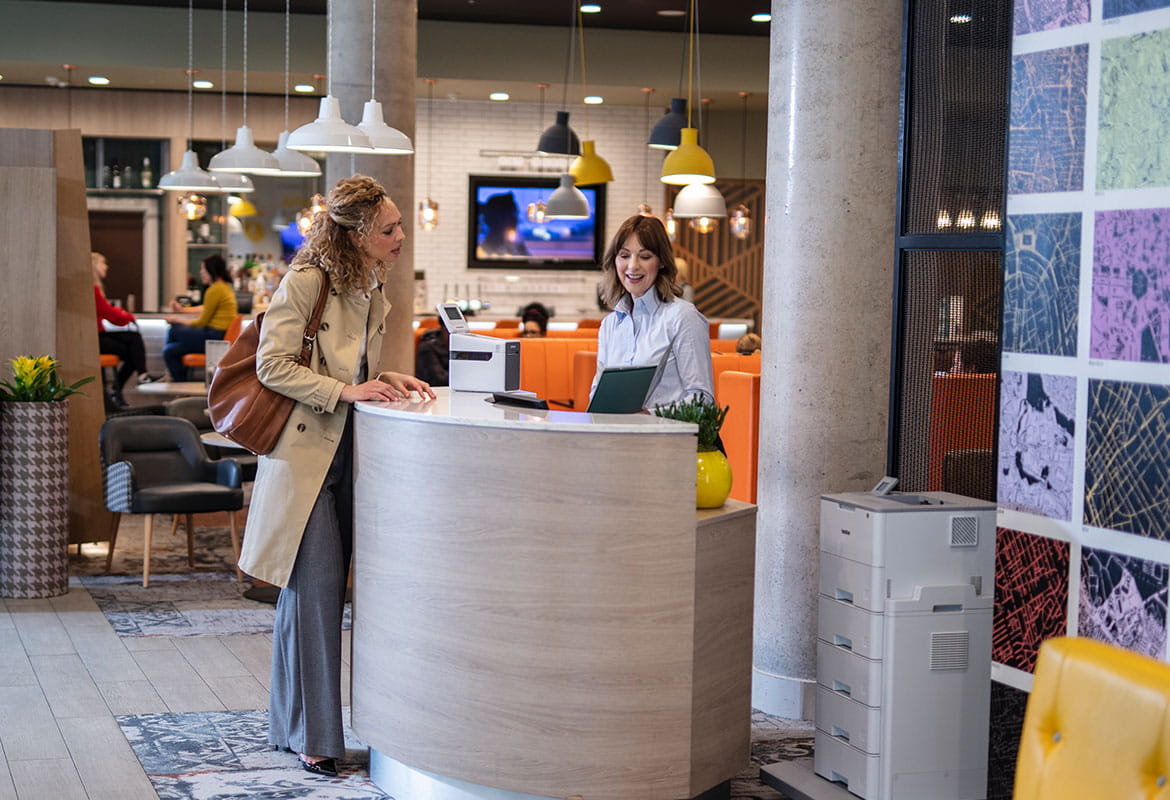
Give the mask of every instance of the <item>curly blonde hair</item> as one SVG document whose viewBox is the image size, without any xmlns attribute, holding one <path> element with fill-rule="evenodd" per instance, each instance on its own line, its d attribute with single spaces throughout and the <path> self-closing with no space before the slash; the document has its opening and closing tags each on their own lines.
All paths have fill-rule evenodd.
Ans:
<svg viewBox="0 0 1170 800">
<path fill-rule="evenodd" d="M 601 265 L 602 273 L 598 295 L 610 310 L 616 308 L 619 301 L 628 294 L 617 273 L 616 262 L 617 254 L 631 235 L 636 236 L 640 245 L 654 254 L 659 259 L 659 271 L 653 288 L 662 302 L 671 302 L 682 295 L 682 290 L 678 285 L 678 272 L 668 234 L 662 221 L 655 217 L 634 215 L 623 222 L 608 246 Z"/>
<path fill-rule="evenodd" d="M 343 294 L 371 290 L 369 271 L 364 262 L 364 254 L 349 234 L 354 231 L 361 239 L 371 234 L 384 203 L 391 201 L 380 182 L 368 176 L 356 174 L 338 182 L 330 192 L 326 201 L 326 210 L 315 217 L 302 247 L 293 259 L 292 265 L 308 265 L 320 267 L 327 272 L 334 287 Z M 388 266 L 380 262 L 375 269 L 376 282 L 381 283 L 387 278 Z"/>
</svg>

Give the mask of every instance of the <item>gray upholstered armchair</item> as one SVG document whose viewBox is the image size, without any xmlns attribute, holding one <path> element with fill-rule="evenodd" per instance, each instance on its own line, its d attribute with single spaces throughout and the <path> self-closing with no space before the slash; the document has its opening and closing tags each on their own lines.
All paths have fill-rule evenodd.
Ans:
<svg viewBox="0 0 1170 800">
<path fill-rule="evenodd" d="M 109 418 L 101 428 L 100 443 L 104 472 L 106 506 L 110 511 L 145 515 L 143 585 L 148 587 L 153 529 L 153 514 L 185 514 L 189 565 L 194 566 L 193 513 L 228 511 L 233 551 L 238 563 L 240 543 L 236 512 L 244 506 L 240 466 L 232 459 L 211 460 L 207 455 L 194 425 L 184 418 L 162 416 L 130 416 Z M 107 572 L 111 567 L 116 535 L 116 528 L 107 555 Z M 237 579 L 243 579 L 236 564 Z"/>
</svg>

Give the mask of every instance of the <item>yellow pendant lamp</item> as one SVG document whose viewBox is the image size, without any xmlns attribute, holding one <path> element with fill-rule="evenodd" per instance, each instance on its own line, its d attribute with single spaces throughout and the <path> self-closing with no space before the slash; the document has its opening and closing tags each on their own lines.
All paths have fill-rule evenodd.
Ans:
<svg viewBox="0 0 1170 800">
<path fill-rule="evenodd" d="M 595 141 L 588 138 L 581 142 L 581 153 L 570 166 L 569 172 L 573 177 L 576 186 L 593 185 L 614 181 L 612 170 L 607 162 L 596 153 Z M 582 11 L 578 5 L 576 11 L 577 33 L 579 46 L 582 93 L 585 93 L 587 83 Z M 588 105 L 586 105 L 585 117 L 586 135 L 588 137 Z"/>
<path fill-rule="evenodd" d="M 665 184 L 684 185 L 694 183 L 712 183 L 716 180 L 713 161 L 710 156 L 698 143 L 698 129 L 690 125 L 693 105 L 694 52 L 697 38 L 696 27 L 696 0 L 690 0 L 688 56 L 688 89 L 687 108 L 688 124 L 680 132 L 680 142 L 678 148 L 670 152 L 664 160 L 660 179 Z"/>
</svg>

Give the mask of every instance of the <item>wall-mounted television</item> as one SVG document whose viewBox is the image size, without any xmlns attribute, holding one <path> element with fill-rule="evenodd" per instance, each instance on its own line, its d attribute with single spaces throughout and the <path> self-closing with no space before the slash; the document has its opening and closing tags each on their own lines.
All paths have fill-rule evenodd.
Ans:
<svg viewBox="0 0 1170 800">
<path fill-rule="evenodd" d="M 605 228 L 605 184 L 579 187 L 589 201 L 590 217 L 581 219 L 560 219 L 530 220 L 528 214 L 530 204 L 547 201 L 559 184 L 559 178 L 488 175 L 470 175 L 469 180 L 468 262 L 469 268 L 495 268 L 588 269 L 597 267 L 603 255 Z"/>
</svg>

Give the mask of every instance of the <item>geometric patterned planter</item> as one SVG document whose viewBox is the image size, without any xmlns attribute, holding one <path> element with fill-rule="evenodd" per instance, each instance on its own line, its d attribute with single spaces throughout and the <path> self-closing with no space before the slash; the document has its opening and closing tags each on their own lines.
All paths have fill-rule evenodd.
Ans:
<svg viewBox="0 0 1170 800">
<path fill-rule="evenodd" d="M 68 406 L 66 401 L 26 402 L 0 402 L 0 598 L 44 598 L 68 593 Z"/>
</svg>

